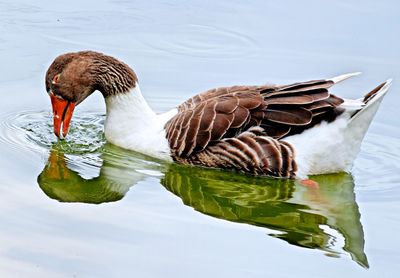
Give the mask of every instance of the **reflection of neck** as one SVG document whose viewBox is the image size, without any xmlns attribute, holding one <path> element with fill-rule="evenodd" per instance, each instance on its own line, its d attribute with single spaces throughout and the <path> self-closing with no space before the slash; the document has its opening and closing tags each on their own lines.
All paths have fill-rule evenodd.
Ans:
<svg viewBox="0 0 400 278">
<path fill-rule="evenodd" d="M 169 147 L 166 138 L 164 128 L 165 123 L 176 113 L 176 109 L 164 114 L 158 115 L 151 109 L 142 95 L 137 83 L 135 87 L 128 93 L 114 95 L 106 98 L 107 115 L 105 125 L 105 135 L 107 140 L 112 143 L 123 148 L 134 150 L 152 156 L 164 159 L 170 159 L 169 154 Z"/>
</svg>

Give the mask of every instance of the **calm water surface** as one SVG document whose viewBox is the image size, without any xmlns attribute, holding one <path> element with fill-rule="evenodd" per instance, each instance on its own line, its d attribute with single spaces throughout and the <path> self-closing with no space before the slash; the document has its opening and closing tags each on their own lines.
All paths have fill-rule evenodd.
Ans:
<svg viewBox="0 0 400 278">
<path fill-rule="evenodd" d="M 400 102 L 400 45 L 398 36 L 400 25 L 400 5 L 395 1 L 336 1 L 328 5 L 315 1 L 255 1 L 250 5 L 237 1 L 73 1 L 65 2 L 0 1 L 0 91 L 2 98 L 0 107 L 0 277 L 328 277 L 396 277 L 400 269 L 400 140 L 399 115 L 396 103 Z M 394 85 L 384 101 L 366 137 L 352 172 L 312 177 L 320 187 L 306 187 L 295 181 L 260 178 L 228 172 L 169 164 L 132 152 L 126 151 L 107 143 L 102 132 L 105 108 L 101 95 L 96 93 L 76 109 L 69 137 L 66 141 L 58 142 L 52 133 L 50 102 L 44 88 L 44 74 L 54 57 L 62 52 L 92 49 L 116 56 L 130 64 L 137 72 L 143 93 L 157 112 L 165 111 L 194 94 L 216 86 L 240 84 L 284 83 L 313 78 L 324 78 L 351 71 L 364 71 L 363 75 L 338 86 L 334 91 L 342 96 L 357 98 L 387 78 L 394 78 Z"/>
</svg>

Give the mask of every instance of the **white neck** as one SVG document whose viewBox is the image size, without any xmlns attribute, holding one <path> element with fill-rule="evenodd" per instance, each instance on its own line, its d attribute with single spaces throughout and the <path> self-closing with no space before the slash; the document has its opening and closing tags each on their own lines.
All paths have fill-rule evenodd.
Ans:
<svg viewBox="0 0 400 278">
<path fill-rule="evenodd" d="M 139 152 L 155 157 L 163 159 L 171 160 L 169 148 L 165 134 L 164 125 L 169 119 L 177 113 L 176 108 L 166 113 L 157 115 L 149 106 L 142 95 L 138 83 L 129 93 L 110 96 L 105 99 L 107 114 L 105 124 L 105 135 L 107 140 L 111 143 L 121 147 Z"/>
</svg>

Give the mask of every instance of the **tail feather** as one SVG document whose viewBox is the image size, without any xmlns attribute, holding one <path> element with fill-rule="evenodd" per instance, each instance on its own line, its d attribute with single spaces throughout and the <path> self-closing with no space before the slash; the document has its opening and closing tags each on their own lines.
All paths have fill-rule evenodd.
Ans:
<svg viewBox="0 0 400 278">
<path fill-rule="evenodd" d="M 363 97 L 363 101 L 365 104 L 369 102 L 369 100 L 370 100 L 375 97 L 380 90 L 386 83 L 387 82 L 383 83 L 378 86 L 370 92 Z"/>
<path fill-rule="evenodd" d="M 374 89 L 363 97 L 363 102 L 367 104 L 368 102 L 377 96 L 383 97 L 386 93 L 390 87 L 392 82 L 392 79 L 388 79 L 387 81 L 381 84 Z"/>
<path fill-rule="evenodd" d="M 378 86 L 373 90 L 364 96 L 363 98 L 359 99 L 359 103 L 362 103 L 362 108 L 355 113 L 348 122 L 345 133 L 345 143 L 349 146 L 348 151 L 347 157 L 348 161 L 353 161 L 358 153 L 360 149 L 361 143 L 375 115 L 384 96 L 387 92 L 391 84 L 391 80 L 389 80 L 384 83 Z"/>
<path fill-rule="evenodd" d="M 305 131 L 303 133 L 287 137 L 284 140 L 294 146 L 296 150 L 296 160 L 298 167 L 297 176 L 302 177 L 313 174 L 320 174 L 337 172 L 342 171 L 350 171 L 353 163 L 360 149 L 361 143 L 379 106 L 380 103 L 390 86 L 392 80 L 389 80 L 373 90 L 362 98 L 354 100 L 344 99 L 344 102 L 337 108 L 344 111 L 333 121 L 329 123 L 323 123 Z M 345 75 L 331 80 L 338 83 L 350 75 Z"/>
<path fill-rule="evenodd" d="M 344 74 L 328 79 L 328 80 L 333 82 L 335 84 L 339 83 L 345 80 L 354 76 L 360 75 L 362 73 L 360 72 L 354 72 L 352 73 Z"/>
<path fill-rule="evenodd" d="M 367 117 L 369 119 L 362 119 L 363 121 L 367 121 L 369 126 L 369 124 L 374 116 L 383 98 L 387 92 L 391 85 L 392 81 L 391 79 L 390 79 L 385 82 L 381 84 L 368 93 L 362 98 L 357 101 L 362 104 L 362 108 L 353 115 L 351 121 L 355 121 L 355 119 L 359 118 L 363 118 Z"/>
</svg>

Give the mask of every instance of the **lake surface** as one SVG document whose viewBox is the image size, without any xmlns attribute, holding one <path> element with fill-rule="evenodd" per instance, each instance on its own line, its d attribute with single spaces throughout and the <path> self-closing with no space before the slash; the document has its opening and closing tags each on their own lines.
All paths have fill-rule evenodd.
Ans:
<svg viewBox="0 0 400 278">
<path fill-rule="evenodd" d="M 0 1 L 0 94 L 0 277 L 340 277 L 396 277 L 400 269 L 400 124 L 398 106 L 400 102 L 400 39 L 400 4 L 396 1 L 337 1 L 327 4 L 317 1 L 253 1 L 251 5 L 236 1 L 65 1 Z M 242 84 L 285 83 L 333 76 L 361 70 L 364 74 L 335 87 L 334 92 L 342 96 L 358 98 L 388 78 L 393 78 L 394 82 L 365 138 L 361 151 L 350 174 L 343 173 L 313 177 L 320 187 L 306 187 L 296 181 L 259 178 L 228 172 L 169 164 L 132 152 L 126 151 L 107 143 L 102 132 L 105 108 L 101 94 L 95 93 L 76 109 L 68 140 L 58 143 L 52 132 L 51 105 L 44 87 L 44 74 L 53 59 L 61 53 L 87 49 L 97 50 L 120 58 L 135 69 L 144 95 L 155 110 L 161 112 L 175 106 L 192 95 L 217 86 Z"/>
</svg>

